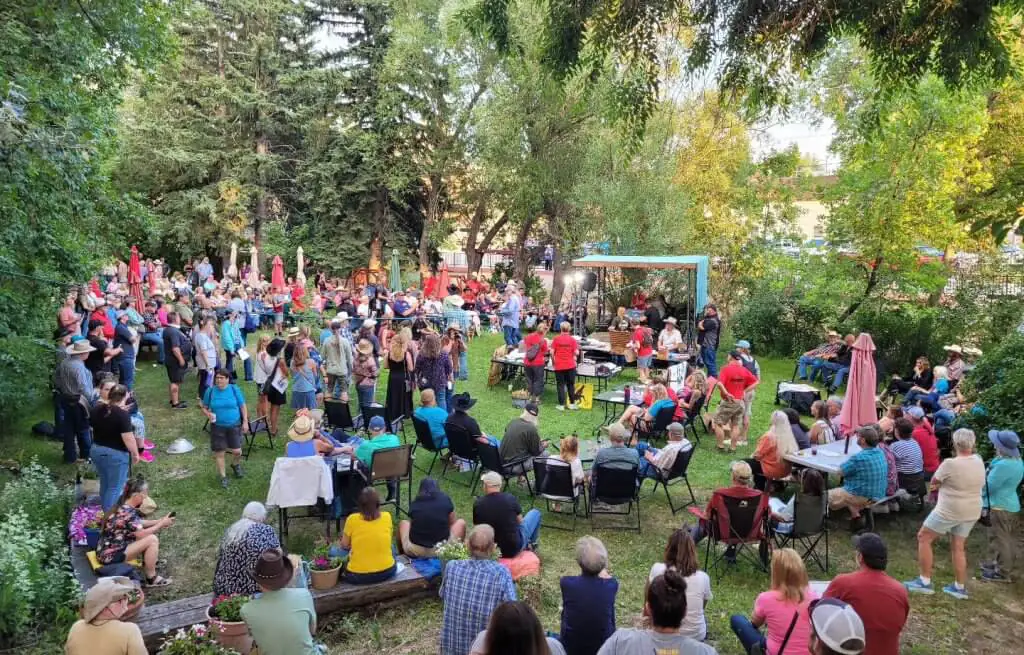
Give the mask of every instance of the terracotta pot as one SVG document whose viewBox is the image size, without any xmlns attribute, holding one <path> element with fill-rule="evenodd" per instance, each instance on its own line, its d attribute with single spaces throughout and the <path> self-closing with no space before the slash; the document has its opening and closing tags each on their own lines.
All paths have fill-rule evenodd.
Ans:
<svg viewBox="0 0 1024 655">
<path fill-rule="evenodd" d="M 229 622 L 210 616 L 210 607 L 205 611 L 209 623 L 210 633 L 215 641 L 225 647 L 235 650 L 241 655 L 248 655 L 253 647 L 253 639 L 249 633 L 247 625 L 244 621 L 240 622 Z"/>
<path fill-rule="evenodd" d="M 313 588 L 319 590 L 325 590 L 330 589 L 337 585 L 341 568 L 340 566 L 329 570 L 310 570 Z"/>
</svg>

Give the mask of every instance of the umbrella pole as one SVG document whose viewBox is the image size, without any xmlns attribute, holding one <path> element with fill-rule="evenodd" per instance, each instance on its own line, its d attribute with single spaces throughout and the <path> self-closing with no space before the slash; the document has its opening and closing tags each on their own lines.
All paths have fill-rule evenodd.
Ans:
<svg viewBox="0 0 1024 655">
<path fill-rule="evenodd" d="M 844 452 L 844 454 L 848 454 L 849 447 L 850 441 L 850 434 L 848 433 L 845 439 Z"/>
</svg>

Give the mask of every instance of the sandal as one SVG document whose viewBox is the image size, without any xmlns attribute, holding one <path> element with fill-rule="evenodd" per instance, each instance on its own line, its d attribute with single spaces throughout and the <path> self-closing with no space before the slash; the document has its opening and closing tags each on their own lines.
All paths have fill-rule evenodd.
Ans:
<svg viewBox="0 0 1024 655">
<path fill-rule="evenodd" d="M 154 588 L 170 586 L 173 581 L 160 575 L 158 575 L 152 578 L 146 579 L 143 586 L 146 588 Z"/>
</svg>

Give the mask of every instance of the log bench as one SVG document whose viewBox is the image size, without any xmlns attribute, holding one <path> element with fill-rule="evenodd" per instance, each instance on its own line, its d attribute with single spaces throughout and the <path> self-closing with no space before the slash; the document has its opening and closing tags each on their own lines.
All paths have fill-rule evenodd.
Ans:
<svg viewBox="0 0 1024 655">
<path fill-rule="evenodd" d="M 321 618 L 334 612 L 357 609 L 382 603 L 395 604 L 421 599 L 436 594 L 436 587 L 418 573 L 403 556 L 398 559 L 406 566 L 402 572 L 390 580 L 370 585 L 354 585 L 342 583 L 328 590 L 311 590 L 317 614 Z M 213 598 L 212 593 L 144 606 L 134 620 L 139 625 L 148 649 L 155 653 L 165 638 L 179 629 L 207 621 L 206 610 Z M 87 561 L 85 548 L 71 547 L 71 561 L 75 576 L 85 591 L 94 585 L 98 579 Z"/>
</svg>

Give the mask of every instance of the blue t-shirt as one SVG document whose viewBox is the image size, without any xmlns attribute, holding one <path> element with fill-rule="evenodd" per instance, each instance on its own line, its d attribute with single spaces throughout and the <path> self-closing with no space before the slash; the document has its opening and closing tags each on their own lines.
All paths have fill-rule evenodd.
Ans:
<svg viewBox="0 0 1024 655">
<path fill-rule="evenodd" d="M 203 404 L 216 415 L 216 425 L 223 427 L 233 427 L 241 424 L 241 407 L 245 402 L 244 396 L 236 385 L 230 384 L 222 390 L 215 386 L 208 387 L 204 395 Z"/>
<path fill-rule="evenodd" d="M 945 394 L 949 392 L 949 380 L 941 379 L 935 382 L 935 389 L 940 395 Z"/>
<path fill-rule="evenodd" d="M 667 398 L 656 401 L 650 408 L 649 411 L 650 415 L 656 417 L 658 413 L 662 408 L 671 406 L 675 404 L 675 402 L 668 398 Z"/>
<path fill-rule="evenodd" d="M 317 455 L 317 453 L 314 441 L 311 440 L 304 442 L 289 441 L 286 446 L 286 456 L 290 458 L 309 457 Z"/>
<path fill-rule="evenodd" d="M 439 407 L 436 406 L 432 407 L 420 407 L 414 410 L 414 417 L 418 418 L 424 421 L 429 425 L 434 441 L 435 447 L 440 447 L 445 444 L 446 436 L 444 425 L 448 418 L 448 413 Z"/>
<path fill-rule="evenodd" d="M 293 392 L 306 393 L 316 391 L 316 382 L 317 376 L 315 368 L 315 361 L 308 360 L 302 369 L 292 369 Z"/>
</svg>

